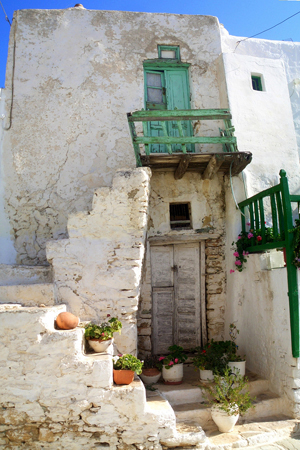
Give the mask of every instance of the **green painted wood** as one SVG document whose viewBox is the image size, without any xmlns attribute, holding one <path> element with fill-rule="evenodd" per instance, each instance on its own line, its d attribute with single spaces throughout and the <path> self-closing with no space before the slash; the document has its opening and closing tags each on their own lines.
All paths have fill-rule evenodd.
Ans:
<svg viewBox="0 0 300 450">
<path fill-rule="evenodd" d="M 150 144 L 154 143 L 169 144 L 199 143 L 203 144 L 234 143 L 236 142 L 236 137 L 195 137 L 191 136 L 181 137 L 163 137 L 138 137 L 134 138 L 135 142 L 141 144 Z"/>
<path fill-rule="evenodd" d="M 250 252 L 248 253 L 258 253 L 263 252 L 267 250 L 279 248 L 284 248 L 285 246 L 285 241 L 276 241 L 278 242 L 274 242 L 258 245 L 254 245 L 246 249 Z"/>
<path fill-rule="evenodd" d="M 275 196 L 276 195 L 272 194 L 270 196 L 271 207 L 272 217 L 272 225 L 274 238 L 277 238 L 278 234 L 278 229 L 277 212 L 275 200 Z"/>
<path fill-rule="evenodd" d="M 239 206 L 247 206 L 250 200 L 252 202 L 256 200 L 262 199 L 274 193 L 282 191 L 280 185 L 277 185 L 273 187 L 265 190 L 253 196 L 249 199 L 247 199 L 239 203 Z"/>
<path fill-rule="evenodd" d="M 246 230 L 246 224 L 245 209 L 246 208 L 242 207 L 240 208 L 242 215 L 241 214 L 242 227 L 242 231 L 245 232 Z"/>
<path fill-rule="evenodd" d="M 143 132 L 144 136 L 148 136 L 148 126 L 146 122 L 142 122 L 143 130 Z M 150 148 L 148 144 L 145 144 L 145 153 L 146 155 L 150 155 Z"/>
<path fill-rule="evenodd" d="M 292 354 L 297 359 L 300 355 L 300 322 L 299 305 L 298 290 L 297 269 L 293 263 L 293 233 L 285 232 L 287 274 L 288 278 L 288 291 L 290 311 L 291 334 L 292 348 Z M 282 192 L 282 200 L 284 212 L 285 231 L 289 230 L 293 228 L 293 224 L 291 202 L 289 191 L 288 181 L 284 170 L 280 170 L 280 184 Z"/>
<path fill-rule="evenodd" d="M 182 125 L 181 121 L 177 121 L 177 123 L 176 121 L 179 133 L 179 136 L 182 137 L 184 136 Z M 183 153 L 187 153 L 187 149 L 186 144 L 182 144 L 182 151 Z"/>
<path fill-rule="evenodd" d="M 300 202 L 300 195 L 290 196 L 288 182 L 285 170 L 280 170 L 280 183 L 272 188 L 265 190 L 246 200 L 238 204 L 242 211 L 248 206 L 250 211 L 251 228 L 254 223 L 253 205 L 257 200 L 259 204 L 262 238 L 262 245 L 253 245 L 248 249 L 249 253 L 260 252 L 277 248 L 286 248 L 286 257 L 290 316 L 291 332 L 291 344 L 293 357 L 298 358 L 300 355 L 300 312 L 298 290 L 297 269 L 293 263 L 293 234 L 287 231 L 293 229 L 293 220 L 291 202 Z M 273 232 L 274 236 L 278 236 L 278 221 L 279 219 L 280 232 L 285 231 L 284 236 L 284 240 L 277 241 L 269 243 L 265 243 L 264 209 L 263 199 L 270 196 L 273 225 Z M 244 217 L 242 219 L 242 230 L 245 229 Z"/>
<path fill-rule="evenodd" d="M 296 203 L 300 202 L 300 195 L 290 195 L 290 198 L 291 202 L 296 202 Z"/>
<path fill-rule="evenodd" d="M 258 198 L 260 214 L 261 224 L 261 228 L 262 244 L 264 245 L 266 242 L 265 223 L 264 208 L 263 204 L 263 200 L 261 197 L 259 200 Z"/>
<path fill-rule="evenodd" d="M 174 60 L 164 59 L 160 59 L 156 58 L 158 59 L 146 60 L 143 63 L 143 67 L 146 68 L 154 68 L 154 67 L 158 68 L 164 67 L 170 69 L 175 68 L 173 69 L 182 68 L 186 68 L 190 67 L 191 63 L 185 63 L 180 61 Z"/>
<path fill-rule="evenodd" d="M 161 124 L 164 136 L 166 139 L 168 136 L 168 132 L 166 122 L 161 122 Z M 172 146 L 170 144 L 166 144 L 167 149 L 169 154 L 172 154 Z"/>
<path fill-rule="evenodd" d="M 136 122 L 141 121 L 162 120 L 215 120 L 227 118 L 229 119 L 232 117 L 230 111 L 226 109 L 214 109 L 202 110 L 194 109 L 182 110 L 178 109 L 173 111 L 169 110 L 158 111 L 154 110 L 148 111 L 136 111 L 128 114 L 128 121 L 134 121 Z"/>
<path fill-rule="evenodd" d="M 142 164 L 140 156 L 140 151 L 139 146 L 134 140 L 136 137 L 136 133 L 135 124 L 131 122 L 129 122 L 129 128 L 133 144 L 135 154 L 136 162 L 137 167 L 142 167 Z"/>
<path fill-rule="evenodd" d="M 250 202 L 249 205 L 250 222 L 250 229 L 254 229 L 255 228 L 254 213 L 253 206 L 253 202 Z M 251 238 L 251 244 L 254 245 L 255 243 L 254 238 Z"/>
<path fill-rule="evenodd" d="M 255 228 L 258 229 L 260 228 L 260 220 L 259 216 L 258 201 L 256 201 L 258 200 L 254 201 L 254 205 L 255 219 Z"/>
<path fill-rule="evenodd" d="M 285 230 L 284 225 L 284 218 L 282 202 L 281 197 L 281 193 L 279 192 L 278 191 L 275 195 L 276 199 L 278 216 L 279 222 L 279 231 L 282 237 Z"/>
</svg>

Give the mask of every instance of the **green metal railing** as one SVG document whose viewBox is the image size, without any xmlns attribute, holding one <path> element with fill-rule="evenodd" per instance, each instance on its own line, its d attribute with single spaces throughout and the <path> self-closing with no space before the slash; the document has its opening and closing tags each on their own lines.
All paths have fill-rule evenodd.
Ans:
<svg viewBox="0 0 300 450">
<path fill-rule="evenodd" d="M 250 225 L 250 229 L 254 231 L 253 235 L 259 234 L 262 239 L 259 245 L 256 243 L 255 238 L 252 238 L 251 247 L 247 248 L 250 253 L 259 252 L 271 249 L 280 248 L 285 248 L 286 256 L 287 277 L 290 314 L 292 349 L 292 353 L 295 358 L 300 357 L 300 331 L 299 327 L 300 323 L 297 273 L 297 269 L 293 262 L 294 257 L 293 248 L 293 234 L 291 231 L 293 228 L 292 202 L 300 203 L 300 195 L 290 195 L 289 190 L 288 181 L 285 170 L 280 170 L 280 183 L 272 188 L 263 191 L 246 200 L 239 203 L 242 214 L 242 231 L 246 233 L 246 217 L 249 217 Z M 265 213 L 267 206 L 269 209 L 269 215 L 272 219 L 272 227 L 266 226 L 266 217 Z M 271 229 L 272 242 L 269 241 L 270 229 Z"/>
<path fill-rule="evenodd" d="M 152 110 L 146 111 L 142 110 L 127 114 L 128 122 L 136 158 L 137 166 L 142 166 L 140 148 L 141 144 L 145 146 L 145 154 L 150 156 L 151 150 L 151 144 L 164 144 L 169 154 L 173 154 L 172 147 L 173 144 L 180 144 L 182 153 L 187 153 L 187 144 L 223 144 L 223 151 L 230 152 L 237 152 L 237 148 L 236 137 L 233 136 L 234 128 L 231 122 L 232 117 L 229 110 L 225 109 L 187 110 Z M 192 136 L 184 135 L 183 126 L 183 122 L 187 121 L 191 123 L 194 121 L 207 120 L 221 120 L 224 122 L 224 129 L 220 129 L 220 136 Z M 162 136 L 151 136 L 147 123 L 159 121 Z M 135 125 L 138 122 L 142 122 L 142 136 L 138 136 Z M 167 126 L 168 122 L 172 122 L 172 127 Z"/>
</svg>

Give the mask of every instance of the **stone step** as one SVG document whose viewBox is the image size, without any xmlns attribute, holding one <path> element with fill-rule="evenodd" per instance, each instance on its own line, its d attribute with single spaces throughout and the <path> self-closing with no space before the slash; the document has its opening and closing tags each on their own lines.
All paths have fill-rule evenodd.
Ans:
<svg viewBox="0 0 300 450">
<path fill-rule="evenodd" d="M 210 450 L 229 450 L 239 448 L 257 449 L 261 446 L 267 450 L 271 444 L 276 443 L 280 440 L 299 436 L 300 430 L 299 421 L 287 417 L 282 415 L 277 416 L 272 416 L 262 421 L 255 422 L 244 424 L 237 424 L 231 433 L 222 433 L 218 431 L 216 427 L 210 429 L 205 431 L 209 443 L 207 448 Z M 286 447 L 288 448 L 297 448 L 299 447 Z M 274 447 L 278 449 L 283 447 Z"/>
<path fill-rule="evenodd" d="M 199 380 L 199 371 L 195 371 L 192 365 L 184 365 L 184 374 L 183 383 L 180 385 L 165 385 L 161 379 L 155 386 L 155 387 L 165 399 L 169 401 L 171 405 L 176 405 L 192 403 L 200 403 L 205 402 L 205 397 L 201 388 L 208 384 Z M 255 374 L 248 371 L 247 374 L 249 390 L 252 397 L 255 397 L 263 393 L 269 389 L 269 384 L 268 380 L 262 379 Z"/>
<path fill-rule="evenodd" d="M 0 303 L 17 303 L 27 307 L 32 307 L 41 305 L 48 306 L 52 306 L 55 304 L 54 295 L 54 287 L 52 283 L 45 283 L 41 284 L 9 285 L 4 285 L 0 286 Z"/>
<path fill-rule="evenodd" d="M 266 393 L 262 393 L 256 397 L 254 404 L 255 407 L 249 410 L 239 419 L 239 423 L 244 423 L 251 422 L 275 415 L 286 414 L 286 402 L 284 399 L 269 391 L 264 392 Z M 210 405 L 200 402 L 191 403 L 172 405 L 178 422 L 193 421 L 197 423 L 205 430 L 209 429 L 214 426 L 211 416 L 210 409 Z"/>
<path fill-rule="evenodd" d="M 52 270 L 52 266 L 34 266 L 16 265 L 12 265 L 0 264 L 0 286 L 5 285 L 25 285 L 30 284 L 51 283 L 53 280 Z"/>
</svg>

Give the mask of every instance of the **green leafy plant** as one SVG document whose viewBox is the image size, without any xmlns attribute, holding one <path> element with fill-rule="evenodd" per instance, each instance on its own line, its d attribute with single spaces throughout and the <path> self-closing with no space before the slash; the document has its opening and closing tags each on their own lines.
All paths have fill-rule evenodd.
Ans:
<svg viewBox="0 0 300 450">
<path fill-rule="evenodd" d="M 235 263 L 235 267 L 237 271 L 241 272 L 245 269 L 245 265 L 249 256 L 248 248 L 252 246 L 258 246 L 263 244 L 262 232 L 261 228 L 256 229 L 250 228 L 249 231 L 242 231 L 238 236 L 237 241 L 232 242 L 234 253 L 232 254 L 236 257 Z M 265 243 L 280 241 L 284 240 L 284 232 L 280 233 L 275 237 L 272 227 L 264 227 L 265 239 Z M 246 226 L 251 226 L 249 221 Z M 231 274 L 235 270 L 230 270 Z M 300 236 L 299 238 L 299 244 L 300 242 Z"/>
<path fill-rule="evenodd" d="M 215 373 L 223 374 L 226 368 L 227 362 L 226 356 L 231 350 L 231 341 L 216 341 L 212 340 L 202 348 L 197 348 L 198 352 L 192 361 L 195 367 L 199 368 L 201 370 L 211 370 Z"/>
<path fill-rule="evenodd" d="M 246 412 L 249 408 L 253 407 L 254 398 L 250 397 L 248 385 L 248 380 L 240 376 L 234 374 L 227 368 L 224 372 L 224 376 L 216 375 L 214 377 L 214 383 L 208 386 L 201 386 L 205 391 L 204 395 L 209 403 L 218 405 L 220 409 L 231 415 L 238 413 L 242 414 Z"/>
<path fill-rule="evenodd" d="M 143 361 L 140 360 L 133 355 L 129 354 L 123 354 L 125 355 L 115 356 L 113 358 L 113 368 L 116 370 L 130 370 L 135 371 L 137 375 L 141 374 L 143 365 Z"/>
<path fill-rule="evenodd" d="M 164 365 L 165 369 L 169 369 L 173 366 L 177 364 L 184 363 L 187 359 L 188 358 L 184 351 L 182 347 L 176 345 L 172 345 L 168 349 L 170 353 L 168 356 L 163 356 L 159 357 L 159 364 L 158 368 L 161 370 Z"/>
<path fill-rule="evenodd" d="M 85 338 L 88 339 L 93 339 L 108 340 L 112 338 L 114 332 L 118 332 L 121 333 L 122 325 L 122 323 L 116 318 L 112 318 L 107 321 L 109 322 L 104 322 L 99 325 L 92 323 L 87 324 L 85 327 Z"/>
<path fill-rule="evenodd" d="M 154 355 L 147 355 L 144 361 L 143 369 L 150 369 L 155 368 L 159 369 L 160 367 L 158 356 Z"/>
</svg>

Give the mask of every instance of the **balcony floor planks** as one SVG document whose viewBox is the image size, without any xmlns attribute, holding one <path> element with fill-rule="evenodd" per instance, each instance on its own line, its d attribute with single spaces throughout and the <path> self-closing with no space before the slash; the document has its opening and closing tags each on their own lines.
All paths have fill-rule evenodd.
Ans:
<svg viewBox="0 0 300 450">
<path fill-rule="evenodd" d="M 221 155 L 225 158 L 217 171 L 227 175 L 230 173 L 230 167 L 232 162 L 232 169 L 231 171 L 233 176 L 237 175 L 252 161 L 252 154 L 249 152 L 234 152 L 232 153 L 189 153 L 190 157 L 189 163 L 187 169 L 188 172 L 197 172 L 203 175 L 210 161 L 214 156 Z M 171 171 L 175 172 L 180 163 L 181 159 L 185 157 L 185 155 L 181 153 L 167 154 L 169 153 L 153 153 L 149 155 L 141 155 L 142 165 L 150 167 L 154 171 Z"/>
</svg>

